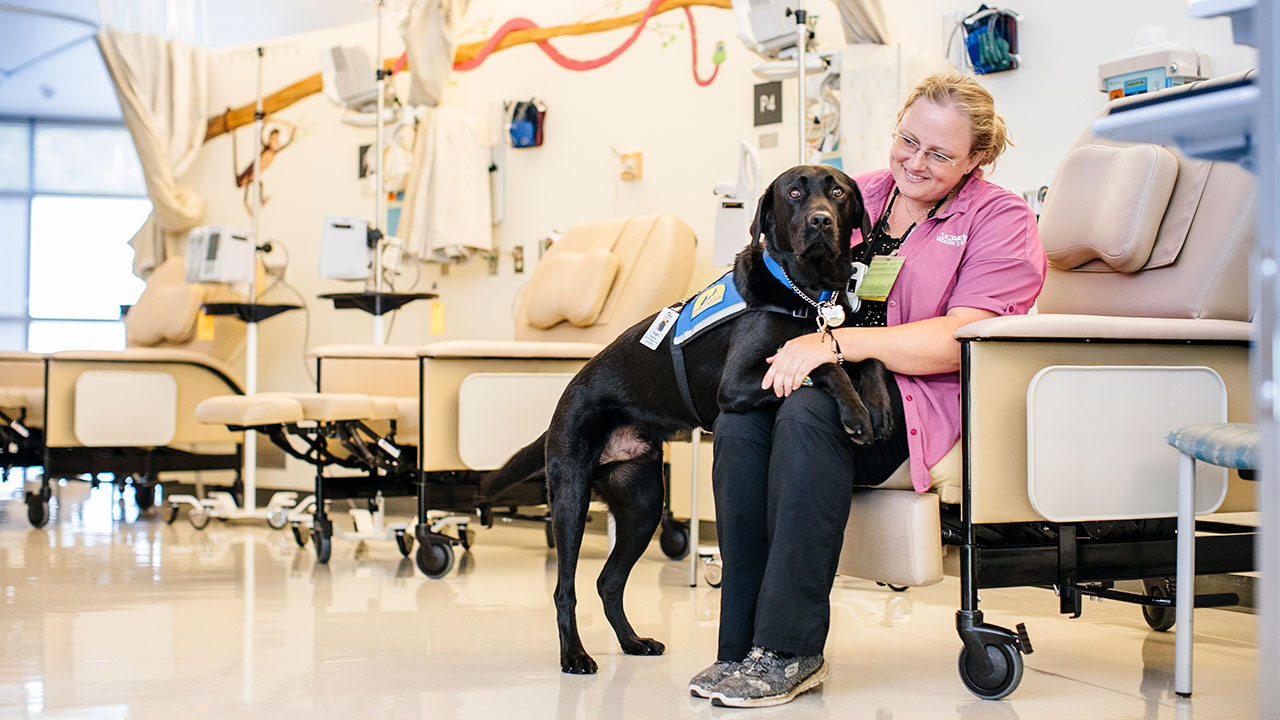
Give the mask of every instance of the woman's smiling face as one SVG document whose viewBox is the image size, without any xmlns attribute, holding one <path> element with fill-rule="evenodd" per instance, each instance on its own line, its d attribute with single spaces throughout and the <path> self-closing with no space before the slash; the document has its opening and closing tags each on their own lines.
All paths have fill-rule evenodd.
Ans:
<svg viewBox="0 0 1280 720">
<path fill-rule="evenodd" d="M 950 103 L 941 105 L 922 97 L 906 109 L 896 129 L 890 155 L 890 168 L 897 186 L 902 194 L 918 203 L 932 204 L 943 198 L 963 177 L 977 166 L 981 158 L 971 156 L 970 121 Z"/>
</svg>

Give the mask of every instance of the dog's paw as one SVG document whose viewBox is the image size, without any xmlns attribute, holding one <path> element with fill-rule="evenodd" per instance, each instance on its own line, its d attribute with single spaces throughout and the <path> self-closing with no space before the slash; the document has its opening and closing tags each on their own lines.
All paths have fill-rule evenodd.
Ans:
<svg viewBox="0 0 1280 720">
<path fill-rule="evenodd" d="M 625 653 L 632 655 L 662 655 L 666 649 L 664 644 L 651 638 L 637 637 L 630 641 L 622 643 L 622 648 Z"/>
<path fill-rule="evenodd" d="M 562 672 L 570 674 L 594 674 L 597 670 L 597 663 L 585 652 L 566 655 L 562 655 L 561 660 L 561 664 Z"/>
<path fill-rule="evenodd" d="M 881 442 L 886 441 L 891 438 L 894 432 L 895 426 L 892 414 L 883 414 L 878 422 L 873 422 L 875 440 Z"/>
<path fill-rule="evenodd" d="M 842 425 L 845 431 L 853 442 L 858 445 L 865 445 L 869 443 L 876 437 L 871 417 L 866 413 L 849 413 L 842 418 Z"/>
<path fill-rule="evenodd" d="M 872 431 L 874 438 L 877 442 L 882 442 L 887 440 L 892 437 L 895 428 L 894 417 L 891 409 L 878 407 L 876 404 L 869 404 L 868 409 Z"/>
</svg>

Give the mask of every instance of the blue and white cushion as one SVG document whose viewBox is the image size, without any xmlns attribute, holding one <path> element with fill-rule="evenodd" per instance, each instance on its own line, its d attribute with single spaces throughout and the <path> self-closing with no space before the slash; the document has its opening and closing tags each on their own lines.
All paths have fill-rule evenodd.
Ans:
<svg viewBox="0 0 1280 720">
<path fill-rule="evenodd" d="M 1255 423 L 1212 423 L 1185 426 L 1168 433 L 1166 441 L 1181 452 L 1206 463 L 1236 469 L 1255 469 L 1257 465 L 1257 455 L 1261 432 Z"/>
</svg>

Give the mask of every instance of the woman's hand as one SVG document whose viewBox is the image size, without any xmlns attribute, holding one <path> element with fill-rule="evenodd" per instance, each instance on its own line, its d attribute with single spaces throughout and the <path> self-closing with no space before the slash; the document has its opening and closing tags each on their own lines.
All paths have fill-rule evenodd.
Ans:
<svg viewBox="0 0 1280 720">
<path fill-rule="evenodd" d="M 777 353 L 766 360 L 770 365 L 762 381 L 762 389 L 772 388 L 777 397 L 786 397 L 801 386 L 803 380 L 816 368 L 820 365 L 833 362 L 837 359 L 830 339 L 820 333 L 812 333 L 791 339 L 780 348 Z"/>
</svg>

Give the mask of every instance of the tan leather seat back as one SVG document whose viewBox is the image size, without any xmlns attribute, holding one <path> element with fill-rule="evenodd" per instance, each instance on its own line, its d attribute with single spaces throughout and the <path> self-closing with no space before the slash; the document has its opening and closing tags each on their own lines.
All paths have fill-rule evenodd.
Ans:
<svg viewBox="0 0 1280 720">
<path fill-rule="evenodd" d="M 1086 132 L 1064 159 L 1051 182 L 1038 227 L 1049 259 L 1048 275 L 1037 305 L 1039 312 L 1161 318 L 1207 318 L 1246 321 L 1250 320 L 1248 262 L 1256 216 L 1256 192 L 1253 177 L 1235 164 L 1188 159 L 1174 148 L 1107 141 Z M 1227 76 L 1207 83 L 1235 80 L 1240 76 Z"/>
<path fill-rule="evenodd" d="M 194 284 L 185 282 L 185 257 L 174 257 L 166 260 L 153 271 L 142 294 L 124 317 L 127 347 L 177 348 L 195 351 L 225 361 L 230 360 L 242 350 L 245 333 L 244 324 L 231 316 L 218 316 L 205 320 L 206 327 L 199 327 L 201 305 L 212 302 L 243 302 L 244 298 L 225 286 Z M 208 332 L 208 322 L 212 322 L 212 338 Z"/>
<path fill-rule="evenodd" d="M 661 308 L 682 298 L 692 273 L 696 240 L 691 228 L 672 215 L 654 215 L 580 223 L 564 234 L 537 264 L 521 299 L 516 318 L 515 339 L 607 344 L 634 323 Z"/>
</svg>

